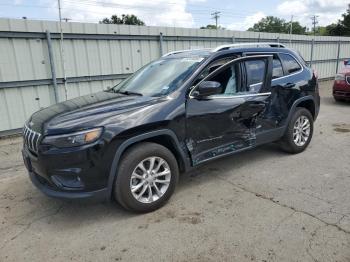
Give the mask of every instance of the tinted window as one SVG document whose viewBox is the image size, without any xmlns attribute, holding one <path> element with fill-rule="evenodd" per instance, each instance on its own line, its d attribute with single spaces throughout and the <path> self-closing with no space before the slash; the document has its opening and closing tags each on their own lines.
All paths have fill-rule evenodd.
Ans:
<svg viewBox="0 0 350 262">
<path fill-rule="evenodd" d="M 280 77 L 284 76 L 283 75 L 283 70 L 281 61 L 277 58 L 274 58 L 273 61 L 273 69 L 272 78 L 274 79 Z"/>
<path fill-rule="evenodd" d="M 265 71 L 265 62 L 261 60 L 255 60 L 251 61 L 247 61 L 245 62 L 247 74 L 247 85 L 249 86 L 254 84 L 261 83 L 264 81 Z"/>
<path fill-rule="evenodd" d="M 301 68 L 299 64 L 291 55 L 285 54 L 280 54 L 280 56 L 286 67 L 287 74 L 290 74 L 299 71 Z"/>
</svg>

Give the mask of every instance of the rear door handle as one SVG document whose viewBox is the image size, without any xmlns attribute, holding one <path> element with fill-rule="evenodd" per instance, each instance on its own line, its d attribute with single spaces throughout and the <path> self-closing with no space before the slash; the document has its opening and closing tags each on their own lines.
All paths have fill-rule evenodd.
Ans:
<svg viewBox="0 0 350 262">
<path fill-rule="evenodd" d="M 295 83 L 288 83 L 284 85 L 281 87 L 289 89 L 295 87 Z"/>
</svg>

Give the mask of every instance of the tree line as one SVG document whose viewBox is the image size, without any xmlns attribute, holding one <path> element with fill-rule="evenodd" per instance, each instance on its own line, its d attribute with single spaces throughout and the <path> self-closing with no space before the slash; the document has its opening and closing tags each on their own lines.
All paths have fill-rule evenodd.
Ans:
<svg viewBox="0 0 350 262">
<path fill-rule="evenodd" d="M 337 23 L 333 23 L 329 25 L 325 26 L 321 26 L 315 27 L 315 31 L 313 30 L 308 30 L 307 27 L 303 27 L 299 22 L 295 22 L 291 23 L 283 19 L 276 17 L 272 16 L 268 16 L 262 19 L 257 23 L 252 26 L 254 27 L 249 28 L 248 31 L 260 32 L 283 33 L 290 33 L 292 27 L 292 34 L 302 34 L 306 35 L 309 34 L 313 34 L 325 36 L 350 36 L 350 3 L 346 11 L 338 21 Z"/>
<path fill-rule="evenodd" d="M 337 22 L 326 26 L 315 27 L 315 31 L 311 30 L 304 26 L 302 26 L 298 21 L 290 22 L 285 20 L 274 16 L 268 16 L 262 19 L 258 22 L 253 25 L 248 31 L 259 32 L 280 33 L 284 33 L 288 34 L 292 28 L 292 34 L 300 34 L 304 35 L 313 34 L 325 36 L 325 35 L 332 36 L 350 36 L 350 5 L 349 3 L 347 10 Z M 98 23 L 107 24 L 115 24 L 138 25 L 146 25 L 145 22 L 140 19 L 136 16 L 132 14 L 124 14 L 120 16 L 113 15 L 109 18 L 105 18 Z M 200 29 L 220 29 L 224 30 L 226 28 L 210 24 L 209 25 L 200 27 Z"/>
</svg>

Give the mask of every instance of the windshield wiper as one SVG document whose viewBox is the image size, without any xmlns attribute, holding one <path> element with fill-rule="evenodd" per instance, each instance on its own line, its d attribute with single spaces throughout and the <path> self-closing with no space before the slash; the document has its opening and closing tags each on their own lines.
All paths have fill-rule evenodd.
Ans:
<svg viewBox="0 0 350 262">
<path fill-rule="evenodd" d="M 122 91 L 118 90 L 114 92 L 127 95 L 132 95 L 143 96 L 143 94 L 137 92 L 129 91 Z"/>
</svg>

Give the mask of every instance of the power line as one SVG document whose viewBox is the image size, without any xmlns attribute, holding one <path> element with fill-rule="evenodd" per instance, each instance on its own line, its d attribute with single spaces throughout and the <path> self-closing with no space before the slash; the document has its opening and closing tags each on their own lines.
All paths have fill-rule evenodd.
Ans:
<svg viewBox="0 0 350 262">
<path fill-rule="evenodd" d="M 95 14 L 96 18 L 90 17 L 92 18 L 85 17 L 81 19 L 72 19 L 73 21 L 82 22 L 96 22 L 106 16 L 109 12 L 104 12 L 104 9 L 90 8 L 88 10 L 84 10 L 88 7 L 99 7 L 109 9 L 114 8 L 119 11 L 124 9 L 131 10 L 136 13 L 136 16 L 140 12 L 154 15 L 155 9 L 160 8 L 165 8 L 159 6 L 139 5 L 135 6 L 128 4 L 123 4 L 99 1 L 89 0 L 61 0 L 61 4 L 64 4 L 60 8 L 64 11 L 84 11 L 88 13 Z M 221 11 L 215 11 L 212 15 L 215 20 L 217 27 L 219 18 L 225 21 L 225 24 L 230 24 L 233 19 L 245 18 L 248 15 L 253 13 L 243 12 L 238 13 L 232 10 L 228 9 Z M 197 7 L 202 7 L 190 11 L 192 15 L 192 21 L 198 24 L 206 23 L 201 20 L 204 20 L 211 11 L 205 7 L 210 7 L 201 4 Z M 52 5 L 20 5 L 21 7 L 36 8 L 46 8 L 48 9 L 57 8 L 57 3 Z M 2 2 L 0 6 L 12 6 L 17 9 L 19 5 Z M 179 6 L 179 3 L 170 2 L 166 2 L 166 5 Z M 175 20 L 179 22 L 187 22 L 190 20 L 184 19 L 180 19 L 176 18 Z M 32 17 L 35 19 L 41 19 L 38 17 Z M 56 20 L 52 18 L 48 18 L 48 20 Z M 173 11 L 169 7 L 169 12 Z M 67 14 L 72 17 L 72 14 Z M 188 7 L 191 4 L 187 4 Z M 297 15 L 293 17 L 299 17 Z M 221 9 L 215 9 L 218 10 L 223 10 Z"/>
<path fill-rule="evenodd" d="M 81 4 L 77 2 L 72 1 L 72 2 L 66 0 L 63 7 L 62 5 L 61 8 L 63 10 L 81 11 L 85 10 L 81 7 L 83 6 L 94 7 L 103 7 L 108 8 L 109 6 L 103 6 L 94 4 L 84 3 Z M 122 9 L 127 9 L 136 11 L 140 10 L 144 13 L 154 14 L 155 7 L 142 7 L 138 6 L 136 7 L 128 6 L 128 7 L 117 4 L 113 5 L 110 7 L 114 7 Z M 30 8 L 39 8 L 48 9 L 57 8 L 57 6 L 39 5 L 21 5 L 21 7 Z M 194 10 L 190 12 L 195 15 L 196 15 L 196 17 L 207 17 L 207 15 L 209 11 L 200 11 Z M 246 16 L 239 14 L 228 12 L 226 12 L 227 16 L 227 19 L 231 17 L 240 18 L 245 18 Z M 102 12 L 102 11 L 99 12 L 95 10 L 88 10 L 89 13 L 98 14 L 106 14 L 106 12 Z M 0 6 L 4 6 L 17 7 L 19 6 L 12 4 L 0 4 Z M 184 20 L 183 20 L 175 19 L 181 21 L 186 21 Z M 89 21 L 93 21 L 95 20 L 91 20 Z M 195 18 L 193 19 L 196 20 Z"/>
</svg>

